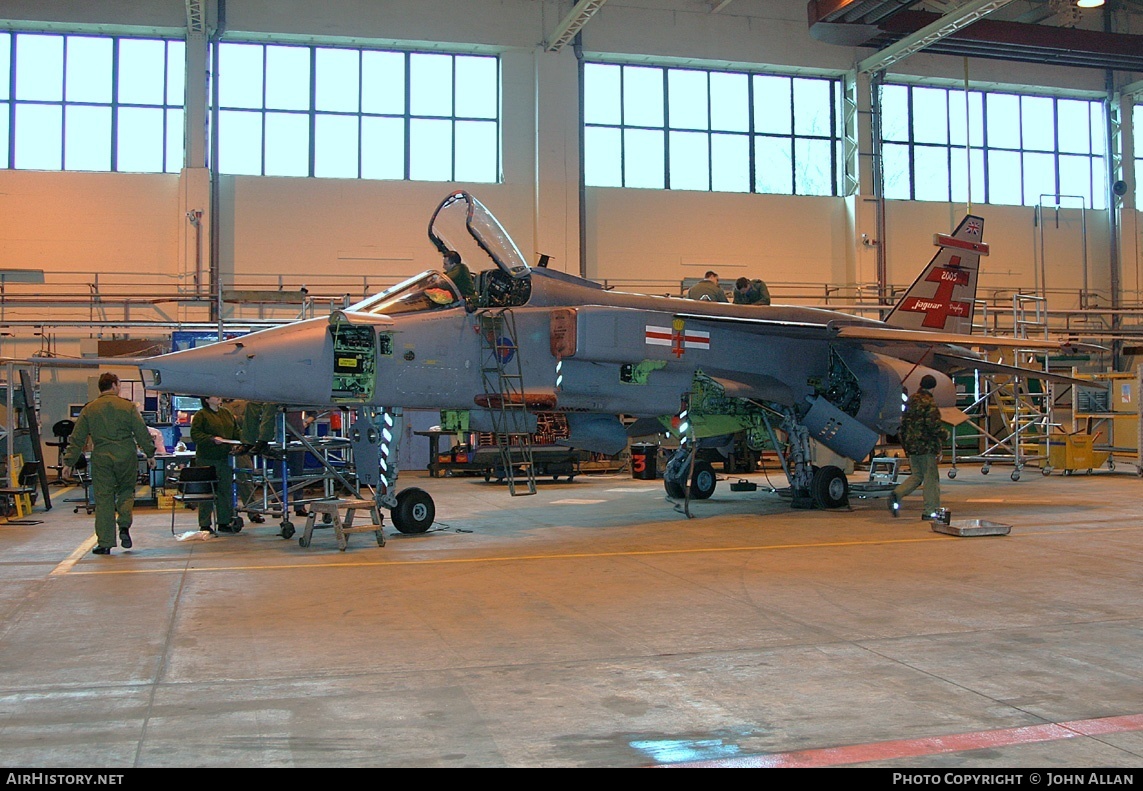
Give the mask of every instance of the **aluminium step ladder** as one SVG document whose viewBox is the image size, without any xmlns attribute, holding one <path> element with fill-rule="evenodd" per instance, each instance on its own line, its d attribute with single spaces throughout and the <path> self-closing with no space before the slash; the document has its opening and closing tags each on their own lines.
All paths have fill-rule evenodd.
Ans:
<svg viewBox="0 0 1143 791">
<path fill-rule="evenodd" d="M 531 435 L 523 385 L 521 362 L 514 317 L 509 308 L 496 311 L 488 310 L 480 313 L 481 369 L 484 390 L 502 467 L 512 496 L 536 494 L 536 476 L 531 444 Z M 517 470 L 522 474 L 523 491 L 517 489 Z"/>
</svg>

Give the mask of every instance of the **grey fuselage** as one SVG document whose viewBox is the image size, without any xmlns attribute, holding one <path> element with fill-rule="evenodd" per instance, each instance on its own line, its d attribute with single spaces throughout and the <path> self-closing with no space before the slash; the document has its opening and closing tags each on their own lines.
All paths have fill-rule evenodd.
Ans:
<svg viewBox="0 0 1143 791">
<path fill-rule="evenodd" d="M 211 395 L 293 405 L 368 405 L 388 407 L 472 410 L 487 405 L 488 331 L 482 331 L 481 313 L 508 311 L 514 324 L 514 338 L 500 342 L 505 371 L 518 365 L 523 390 L 531 406 L 553 411 L 659 416 L 676 412 L 697 371 L 724 385 L 727 395 L 792 406 L 818 393 L 831 367 L 831 355 L 842 360 L 863 392 L 856 418 L 876 431 L 894 431 L 900 411 L 900 385 L 911 363 L 851 345 L 823 341 L 822 327 L 848 325 L 882 326 L 880 322 L 823 309 L 776 305 L 737 305 L 609 291 L 589 281 L 545 269 L 533 269 L 522 298 L 476 308 L 459 303 L 393 315 L 346 311 L 148 360 L 141 368 L 154 390 L 192 395 Z M 369 327 L 361 360 L 335 349 L 335 326 Z M 337 376 L 357 365 L 357 379 Z"/>
</svg>

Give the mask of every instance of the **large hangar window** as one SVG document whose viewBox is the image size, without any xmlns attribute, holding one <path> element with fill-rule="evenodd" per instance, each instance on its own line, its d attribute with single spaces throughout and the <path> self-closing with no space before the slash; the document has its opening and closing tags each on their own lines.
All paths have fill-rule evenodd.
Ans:
<svg viewBox="0 0 1143 791">
<path fill-rule="evenodd" d="M 886 84 L 881 90 L 884 197 L 891 199 L 966 202 L 983 203 L 1036 206 L 1045 201 L 1054 205 L 1056 195 L 1082 200 L 1085 208 L 1106 209 L 1105 114 L 1102 100 L 974 91 L 929 86 Z"/>
<path fill-rule="evenodd" d="M 67 34 L 0 32 L 0 167 L 12 169 L 158 173 L 177 172 L 183 167 L 185 44 L 180 40 Z"/>
<path fill-rule="evenodd" d="M 1134 161 L 1134 173 L 1136 191 L 1135 204 L 1136 208 L 1143 207 L 1143 104 L 1137 102 L 1133 105 L 1132 118 Z"/>
<path fill-rule="evenodd" d="M 496 183 L 500 180 L 500 70 L 497 56 L 224 42 L 219 45 L 219 170 L 231 174 Z"/>
<path fill-rule="evenodd" d="M 833 79 L 608 63 L 587 63 L 584 67 L 584 173 L 587 186 L 836 196 L 838 189 L 840 81 Z"/>
</svg>

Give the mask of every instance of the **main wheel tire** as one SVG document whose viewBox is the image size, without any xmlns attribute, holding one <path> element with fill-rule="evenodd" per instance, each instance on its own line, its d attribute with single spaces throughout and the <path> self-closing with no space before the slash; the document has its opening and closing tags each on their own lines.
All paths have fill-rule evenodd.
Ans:
<svg viewBox="0 0 1143 791">
<path fill-rule="evenodd" d="M 848 506 L 848 481 L 842 470 L 836 466 L 828 465 L 814 471 L 811 486 L 811 494 L 815 507 L 822 509 L 834 509 Z"/>
<path fill-rule="evenodd" d="M 435 518 L 435 503 L 429 494 L 420 488 L 412 487 L 403 490 L 397 494 L 397 504 L 391 511 L 391 517 L 397 530 L 405 534 L 420 534 L 426 532 L 432 524 Z"/>
<path fill-rule="evenodd" d="M 685 490 L 681 483 L 665 476 L 663 480 L 665 490 L 668 496 L 673 499 L 683 499 L 685 496 Z"/>
<path fill-rule="evenodd" d="M 716 488 L 717 478 L 712 465 L 708 462 L 696 459 L 692 475 L 690 495 L 692 499 L 701 500 L 711 498 Z"/>
</svg>

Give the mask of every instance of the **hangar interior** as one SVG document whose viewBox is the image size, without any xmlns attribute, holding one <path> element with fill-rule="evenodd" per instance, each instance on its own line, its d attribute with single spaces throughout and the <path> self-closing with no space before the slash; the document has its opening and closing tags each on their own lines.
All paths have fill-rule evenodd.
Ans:
<svg viewBox="0 0 1143 791">
<path fill-rule="evenodd" d="M 4 690 L 13 763 L 48 766 L 325 765 L 501 766 L 783 765 L 1134 766 L 1139 756 L 1136 568 L 1143 356 L 1143 1 L 1110 0 L 1091 8 L 1066 0 L 414 0 L 84 2 L 5 0 L 0 16 L 0 353 L 5 360 L 8 551 L 0 653 L 15 670 Z M 951 435 L 942 471 L 954 511 L 1015 528 L 1003 539 L 951 541 L 911 522 L 909 539 L 887 527 L 881 499 L 851 498 L 861 549 L 839 551 L 838 514 L 793 511 L 776 499 L 754 509 L 724 490 L 702 506 L 662 506 L 662 484 L 632 476 L 629 452 L 558 458 L 537 503 L 509 499 L 465 445 L 439 447 L 440 412 L 406 412 L 404 468 L 436 499 L 437 525 L 400 531 L 350 572 L 370 542 L 283 541 L 268 526 L 222 542 L 171 542 L 179 510 L 165 481 L 148 478 L 135 516 L 149 579 L 92 567 L 88 483 L 62 479 L 59 426 L 97 395 L 92 357 L 114 372 L 174 448 L 200 393 L 151 393 L 136 369 L 107 358 L 145 357 L 341 311 L 443 263 L 427 232 L 434 208 L 459 189 L 491 208 L 531 265 L 596 281 L 609 291 L 679 296 L 706 274 L 764 279 L 775 302 L 883 319 L 966 213 L 987 221 L 972 330 L 983 335 L 1079 342 L 1085 351 L 1028 358 L 1041 367 L 1090 379 L 1093 387 L 1035 388 L 971 376 L 955 382 L 971 419 Z M 1114 718 L 1106 739 L 991 741 L 980 734 Z M 337 496 L 339 451 L 313 442 L 318 471 L 290 499 L 321 502 Z M 724 459 L 723 478 L 776 490 L 762 453 Z M 941 653 L 1006 671 L 990 685 L 940 669 Z M 329 574 L 352 578 L 360 599 L 329 620 Z M 267 483 L 255 508 L 287 524 L 291 504 Z M 828 756 L 818 749 L 908 741 L 916 748 Z M 320 412 L 313 436 L 336 435 L 348 419 L 335 408 Z M 382 601 L 422 597 L 432 614 L 401 615 Z M 884 495 L 880 469 L 868 463 L 845 472 Z M 412 656 L 443 669 L 434 681 L 397 669 Z M 22 476 L 15 454 L 40 458 L 41 481 Z M 51 632 L 58 628 L 83 650 L 57 657 Z M 769 520 L 799 531 L 762 539 L 750 532 Z M 1020 540 L 1023 519 L 1031 538 L 998 561 L 994 542 Z M 947 751 L 923 741 L 952 734 L 965 740 Z M 275 589 L 278 567 L 303 601 Z M 877 455 L 900 457 L 894 438 L 883 438 Z M 471 564 L 463 582 L 449 576 L 450 564 Z M 637 590 L 608 577 L 623 567 Z M 508 581 L 498 558 L 525 572 Z M 879 584 L 884 567 L 907 570 Z M 733 679 L 755 688 L 740 700 Z M 559 558 L 543 570 L 529 556 Z"/>
</svg>

